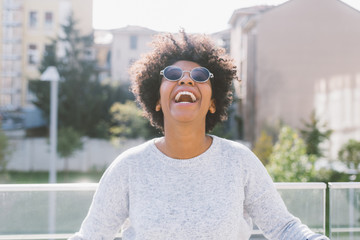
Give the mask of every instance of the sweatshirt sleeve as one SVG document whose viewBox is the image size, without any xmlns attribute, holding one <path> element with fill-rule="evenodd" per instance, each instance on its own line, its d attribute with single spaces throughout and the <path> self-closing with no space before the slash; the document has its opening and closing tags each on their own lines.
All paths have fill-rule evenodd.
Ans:
<svg viewBox="0 0 360 240">
<path fill-rule="evenodd" d="M 250 151 L 244 156 L 248 165 L 247 176 L 245 180 L 245 200 L 244 205 L 245 209 L 253 220 L 255 224 L 259 227 L 267 238 L 271 240 L 286 240 L 290 239 L 295 240 L 328 240 L 328 238 L 322 235 L 316 234 L 309 229 L 306 225 L 302 224 L 300 220 L 289 213 L 272 180 L 267 171 L 258 158 Z"/>
<path fill-rule="evenodd" d="M 101 239 L 106 240 L 113 240 L 123 224 L 128 217 L 129 207 L 128 180 L 128 169 L 118 158 L 105 172 L 100 181 L 88 213 L 81 226 L 80 231 L 68 239 L 71 240 L 97 240 Z"/>
</svg>

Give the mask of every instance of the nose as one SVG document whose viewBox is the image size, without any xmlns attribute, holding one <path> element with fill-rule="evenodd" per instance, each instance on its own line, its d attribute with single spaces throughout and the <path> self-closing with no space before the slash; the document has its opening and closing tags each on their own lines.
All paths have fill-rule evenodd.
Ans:
<svg viewBox="0 0 360 240">
<path fill-rule="evenodd" d="M 184 75 L 183 76 L 178 82 L 179 85 L 187 85 L 194 86 L 194 82 L 192 78 L 190 77 L 190 73 L 188 72 L 184 72 Z"/>
</svg>

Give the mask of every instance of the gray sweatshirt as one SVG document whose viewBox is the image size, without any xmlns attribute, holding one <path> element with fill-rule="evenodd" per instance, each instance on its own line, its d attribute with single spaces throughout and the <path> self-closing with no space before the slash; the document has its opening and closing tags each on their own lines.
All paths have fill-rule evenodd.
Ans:
<svg viewBox="0 0 360 240">
<path fill-rule="evenodd" d="M 122 229 L 122 240 L 249 240 L 254 221 L 268 239 L 297 240 L 322 240 L 327 238 L 312 232 L 296 218 L 288 212 L 271 179 L 263 165 L 251 151 L 241 144 L 214 136 L 213 142 L 210 148 L 202 154 L 191 159 L 181 160 L 168 157 L 157 149 L 154 139 L 122 153 L 105 172 L 98 187 L 88 214 L 83 223 L 79 232 L 69 239 L 74 240 L 87 240 L 114 239 L 115 235 Z"/>
</svg>

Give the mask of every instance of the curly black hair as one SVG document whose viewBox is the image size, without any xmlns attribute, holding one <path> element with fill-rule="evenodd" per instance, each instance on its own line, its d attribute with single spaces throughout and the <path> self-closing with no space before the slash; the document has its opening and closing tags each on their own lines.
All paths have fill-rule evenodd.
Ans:
<svg viewBox="0 0 360 240">
<path fill-rule="evenodd" d="M 157 35 L 152 42 L 153 50 L 146 54 L 142 55 L 142 57 L 132 65 L 129 72 L 131 77 L 132 83 L 131 89 L 135 96 L 137 101 L 144 110 L 144 116 L 148 118 L 153 126 L 164 132 L 164 119 L 163 112 L 154 110 L 160 97 L 159 91 L 162 79 L 160 72 L 167 66 L 171 65 L 180 60 L 185 60 L 194 62 L 208 69 L 215 76 L 210 79 L 212 88 L 212 98 L 215 100 L 216 112 L 212 113 L 208 112 L 206 119 L 206 132 L 211 131 L 215 126 L 219 122 L 227 119 L 227 110 L 232 101 L 232 93 L 231 89 L 233 80 L 236 79 L 236 67 L 230 57 L 226 55 L 224 49 L 217 46 L 208 35 L 197 34 L 188 34 L 181 30 L 178 34 L 173 34 L 167 33 Z"/>
</svg>

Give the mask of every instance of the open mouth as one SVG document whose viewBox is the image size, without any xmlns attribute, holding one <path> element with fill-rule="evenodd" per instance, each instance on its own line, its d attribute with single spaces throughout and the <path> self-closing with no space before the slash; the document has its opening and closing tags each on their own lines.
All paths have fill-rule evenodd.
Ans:
<svg viewBox="0 0 360 240">
<path fill-rule="evenodd" d="M 175 97 L 175 102 L 178 103 L 193 103 L 197 100 L 194 94 L 190 92 L 186 91 L 182 91 L 178 93 Z"/>
</svg>

